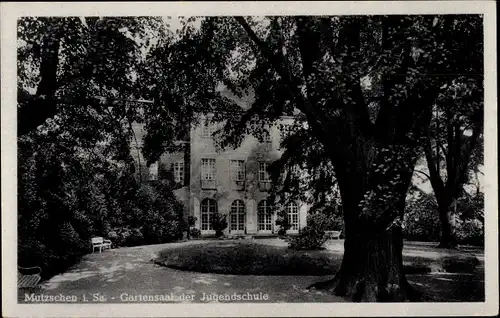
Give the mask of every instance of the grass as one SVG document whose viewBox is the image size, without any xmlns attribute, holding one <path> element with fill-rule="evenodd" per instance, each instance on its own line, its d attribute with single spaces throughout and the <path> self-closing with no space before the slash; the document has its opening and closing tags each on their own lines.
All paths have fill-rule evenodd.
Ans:
<svg viewBox="0 0 500 318">
<path fill-rule="evenodd" d="M 208 244 L 196 244 L 179 248 L 171 248 L 163 250 L 159 253 L 155 263 L 168 267 L 183 270 L 206 273 L 213 273 L 243 275 L 305 275 L 320 276 L 334 274 L 341 262 L 341 257 L 336 258 L 320 251 L 312 252 L 290 250 L 288 248 L 236 241 L 222 241 Z"/>
<path fill-rule="evenodd" d="M 335 274 L 342 261 L 342 253 L 332 253 L 326 250 L 308 251 L 289 249 L 285 246 L 274 246 L 238 240 L 228 240 L 226 241 L 214 241 L 207 244 L 196 244 L 175 248 L 170 247 L 159 252 L 158 257 L 153 261 L 157 264 L 171 268 L 188 271 L 207 273 L 242 275 L 292 275 L 319 276 Z M 408 255 L 404 256 L 404 266 L 406 274 L 424 274 L 432 272 L 440 272 L 469 273 L 473 272 L 478 263 L 477 258 L 470 254 L 457 252 L 453 254 L 442 255 L 425 253 L 425 248 L 421 248 L 421 255 L 416 256 Z"/>
</svg>

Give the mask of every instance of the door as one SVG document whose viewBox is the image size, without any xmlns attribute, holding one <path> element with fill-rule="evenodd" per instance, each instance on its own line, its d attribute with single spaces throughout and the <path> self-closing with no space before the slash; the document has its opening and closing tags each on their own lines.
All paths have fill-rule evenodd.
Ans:
<svg viewBox="0 0 500 318">
<path fill-rule="evenodd" d="M 266 200 L 262 200 L 258 205 L 258 233 L 265 234 L 270 234 L 273 232 L 274 210 L 272 205 Z"/>
<path fill-rule="evenodd" d="M 235 234 L 244 234 L 245 232 L 246 215 L 244 202 L 241 200 L 236 200 L 231 204 L 230 221 L 230 233 Z"/>
</svg>

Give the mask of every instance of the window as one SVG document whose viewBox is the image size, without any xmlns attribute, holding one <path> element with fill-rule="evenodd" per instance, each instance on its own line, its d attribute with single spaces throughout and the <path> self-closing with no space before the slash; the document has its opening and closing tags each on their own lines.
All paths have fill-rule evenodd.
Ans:
<svg viewBox="0 0 500 318">
<path fill-rule="evenodd" d="M 183 184 L 184 182 L 184 172 L 185 174 L 184 167 L 184 163 L 183 161 L 179 161 L 173 164 L 174 180 L 175 182 Z"/>
<path fill-rule="evenodd" d="M 231 179 L 234 181 L 244 181 L 245 179 L 245 161 L 241 160 L 230 160 L 230 165 Z"/>
<path fill-rule="evenodd" d="M 215 159 L 213 159 L 203 158 L 201 164 L 201 185 L 203 189 L 215 189 L 216 187 L 216 174 Z"/>
<path fill-rule="evenodd" d="M 230 230 L 233 231 L 244 231 L 245 229 L 245 206 L 243 201 L 241 200 L 236 200 L 231 204 L 230 223 Z"/>
<path fill-rule="evenodd" d="M 267 169 L 268 165 L 267 162 L 259 162 L 259 173 L 258 177 L 259 183 L 259 190 L 262 191 L 269 191 L 271 187 L 271 185 L 268 172 L 267 173 Z"/>
<path fill-rule="evenodd" d="M 216 171 L 215 164 L 215 159 L 211 159 L 203 158 L 202 161 L 202 168 L 201 170 L 202 174 L 201 176 L 202 180 L 214 180 L 215 178 Z"/>
<path fill-rule="evenodd" d="M 267 162 L 259 162 L 259 182 L 268 182 L 270 181 L 268 171 L 267 173 L 267 169 L 268 165 Z"/>
<path fill-rule="evenodd" d="M 213 230 L 212 223 L 213 217 L 216 212 L 217 214 L 217 203 L 215 200 L 211 199 L 204 199 L 201 203 L 201 230 L 204 231 L 209 230 Z"/>
<path fill-rule="evenodd" d="M 298 208 L 297 204 L 292 202 L 287 207 L 287 213 L 290 224 L 291 225 L 290 230 L 297 231 L 298 231 L 299 227 L 299 221 L 298 216 L 299 218 L 298 212 Z"/>
<path fill-rule="evenodd" d="M 202 132 L 201 137 L 204 139 L 211 139 L 213 134 L 215 131 L 216 126 L 208 121 L 207 119 L 202 125 Z"/>
<path fill-rule="evenodd" d="M 266 200 L 264 200 L 258 203 L 258 231 L 272 231 L 272 218 L 274 211 L 274 207 Z"/>
</svg>

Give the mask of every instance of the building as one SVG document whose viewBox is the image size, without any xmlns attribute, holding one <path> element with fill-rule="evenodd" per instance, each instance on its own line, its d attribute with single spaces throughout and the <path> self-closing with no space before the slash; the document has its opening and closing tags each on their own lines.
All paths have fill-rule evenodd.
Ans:
<svg viewBox="0 0 500 318">
<path fill-rule="evenodd" d="M 163 154 L 158 163 L 150 165 L 149 178 L 155 179 L 164 175 L 170 175 L 178 186 L 176 192 L 177 196 L 186 206 L 186 215 L 192 215 L 196 217 L 195 227 L 200 230 L 202 235 L 215 234 L 210 221 L 214 213 L 226 214 L 228 225 L 225 235 L 240 235 L 265 236 L 277 234 L 279 228 L 275 223 L 277 215 L 272 203 L 267 200 L 268 192 L 272 186 L 266 169 L 268 164 L 282 155 L 279 148 L 281 133 L 279 128 L 293 121 L 293 117 L 283 117 L 282 122 L 269 128 L 261 141 L 250 135 L 245 136 L 240 146 L 236 149 L 217 150 L 212 134 L 220 124 L 212 122 L 205 116 L 199 125 L 191 127 L 188 139 L 179 142 L 184 146 L 182 151 Z M 285 208 L 292 226 L 286 234 L 296 234 L 306 225 L 307 205 L 296 201 Z M 136 124 L 134 128 L 137 140 L 132 141 L 134 150 L 142 147 L 143 126 Z M 139 151 L 134 151 L 137 159 L 144 161 Z"/>
</svg>

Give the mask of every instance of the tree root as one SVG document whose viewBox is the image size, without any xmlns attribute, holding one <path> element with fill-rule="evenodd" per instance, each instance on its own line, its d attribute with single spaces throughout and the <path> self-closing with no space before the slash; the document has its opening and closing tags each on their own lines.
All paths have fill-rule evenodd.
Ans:
<svg viewBox="0 0 500 318">
<path fill-rule="evenodd" d="M 308 290 L 324 290 L 338 296 L 344 297 L 351 301 L 356 302 L 415 302 L 434 301 L 433 297 L 425 294 L 413 286 L 405 279 L 402 287 L 397 284 L 387 284 L 382 288 L 378 287 L 374 284 L 369 284 L 363 280 L 352 281 L 348 283 L 344 282 L 340 279 L 336 277 L 330 280 L 315 283 L 307 287 Z"/>
</svg>

